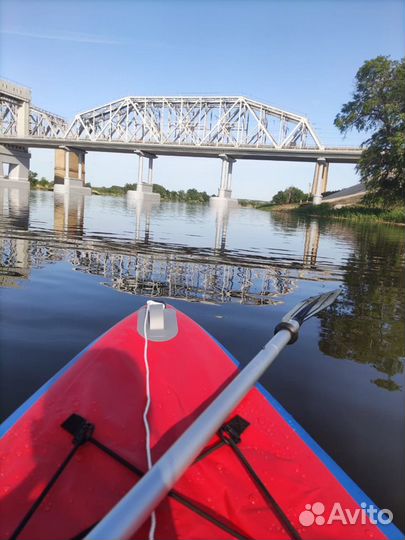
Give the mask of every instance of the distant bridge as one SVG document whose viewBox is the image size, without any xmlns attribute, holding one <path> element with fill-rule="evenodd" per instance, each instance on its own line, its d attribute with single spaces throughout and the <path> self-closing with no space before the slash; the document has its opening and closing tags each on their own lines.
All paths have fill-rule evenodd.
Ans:
<svg viewBox="0 0 405 540">
<path fill-rule="evenodd" d="M 84 155 L 86 151 L 136 152 L 139 156 L 138 185 L 144 193 L 151 192 L 153 160 L 159 155 L 214 157 L 221 158 L 223 163 L 220 193 L 221 197 L 230 198 L 232 166 L 236 159 L 255 159 L 315 162 L 316 166 L 312 193 L 317 197 L 326 189 L 329 163 L 356 163 L 360 157 L 361 148 L 328 148 L 323 146 L 307 118 L 241 96 L 231 97 L 127 97 L 78 114 L 69 125 L 62 117 L 32 106 L 30 90 L 5 81 L 0 81 L 0 145 L 6 145 L 5 155 L 10 154 L 10 145 L 28 148 L 53 148 L 63 153 L 63 162 L 57 155 L 56 182 L 73 186 L 84 185 Z M 143 171 L 143 158 L 149 159 L 149 170 L 146 180 Z"/>
</svg>

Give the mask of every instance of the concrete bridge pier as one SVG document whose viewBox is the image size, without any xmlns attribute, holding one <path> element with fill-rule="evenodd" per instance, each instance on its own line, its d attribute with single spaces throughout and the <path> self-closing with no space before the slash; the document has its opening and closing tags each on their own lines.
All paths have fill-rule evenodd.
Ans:
<svg viewBox="0 0 405 540">
<path fill-rule="evenodd" d="M 58 148 L 55 152 L 54 192 L 59 193 L 67 192 L 71 189 L 81 191 L 83 195 L 91 195 L 91 189 L 85 186 L 85 157 L 86 151 L 78 149 L 66 148 Z"/>
<path fill-rule="evenodd" d="M 216 205 L 225 205 L 231 207 L 238 206 L 238 201 L 231 198 L 232 188 L 232 178 L 233 164 L 237 160 L 224 154 L 219 156 L 222 160 L 221 181 L 219 191 L 217 197 L 211 197 L 210 202 Z"/>
<path fill-rule="evenodd" d="M 65 235 L 72 238 L 82 238 L 84 229 L 84 218 L 85 194 L 82 189 L 69 189 L 63 192 L 54 191 L 54 230 L 59 234 Z"/>
<path fill-rule="evenodd" d="M 0 186 L 5 187 L 16 187 L 29 189 L 29 175 L 30 159 L 31 155 L 25 147 L 12 145 L 0 145 Z"/>
<path fill-rule="evenodd" d="M 160 201 L 160 194 L 156 193 L 153 193 L 153 163 L 157 156 L 146 152 L 141 151 L 137 152 L 139 156 L 138 171 L 137 190 L 127 190 L 127 198 L 134 200 L 143 200 L 148 202 L 159 203 Z M 145 177 L 145 171 L 144 162 L 146 158 L 148 161 L 148 169 Z"/>
<path fill-rule="evenodd" d="M 329 168 L 329 163 L 323 158 L 319 158 L 316 163 L 312 186 L 311 193 L 313 197 L 313 204 L 318 205 L 322 203 L 322 195 L 327 189 L 328 178 Z"/>
<path fill-rule="evenodd" d="M 320 237 L 320 231 L 319 224 L 317 220 L 312 220 L 306 227 L 305 235 L 305 239 L 303 260 L 303 264 L 304 268 L 311 268 L 316 266 Z"/>
<path fill-rule="evenodd" d="M 214 209 L 216 219 L 215 240 L 215 250 L 222 254 L 225 251 L 228 231 L 228 226 L 230 210 L 230 207 L 225 204 L 223 205 L 219 205 Z"/>
</svg>

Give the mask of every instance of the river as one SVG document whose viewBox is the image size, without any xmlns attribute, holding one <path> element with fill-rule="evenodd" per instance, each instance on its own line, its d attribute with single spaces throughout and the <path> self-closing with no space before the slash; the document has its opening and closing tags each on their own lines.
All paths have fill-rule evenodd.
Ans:
<svg viewBox="0 0 405 540">
<path fill-rule="evenodd" d="M 396 524 L 404 530 L 405 484 L 404 330 L 405 298 L 404 290 L 405 240 L 402 227 L 307 219 L 246 208 L 218 211 L 208 205 L 165 203 L 155 206 L 136 203 L 123 197 L 84 197 L 2 189 L 0 193 L 0 238 L 1 254 L 0 293 L 0 374 L 1 418 L 5 417 L 92 340 L 145 302 L 146 297 L 162 297 L 189 315 L 220 341 L 244 364 L 266 343 L 284 312 L 305 297 L 338 287 L 343 291 L 334 306 L 306 324 L 297 343 L 286 348 L 261 381 L 307 431 L 379 506 L 393 511 Z"/>
</svg>

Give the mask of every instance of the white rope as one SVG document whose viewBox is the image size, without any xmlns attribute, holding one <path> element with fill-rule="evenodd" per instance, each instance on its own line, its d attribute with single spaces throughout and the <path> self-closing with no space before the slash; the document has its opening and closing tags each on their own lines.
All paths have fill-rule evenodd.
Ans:
<svg viewBox="0 0 405 540">
<path fill-rule="evenodd" d="M 146 452 L 148 471 L 152 468 L 153 463 L 152 461 L 150 441 L 150 428 L 148 420 L 148 414 L 151 403 L 150 380 L 150 372 L 148 358 L 148 346 L 147 325 L 151 301 L 148 301 L 145 312 L 144 327 L 144 361 L 146 373 L 146 403 L 143 415 L 143 419 L 146 435 Z M 156 525 L 156 514 L 154 510 L 151 515 L 151 520 L 149 532 L 149 540 L 154 540 Z"/>
</svg>

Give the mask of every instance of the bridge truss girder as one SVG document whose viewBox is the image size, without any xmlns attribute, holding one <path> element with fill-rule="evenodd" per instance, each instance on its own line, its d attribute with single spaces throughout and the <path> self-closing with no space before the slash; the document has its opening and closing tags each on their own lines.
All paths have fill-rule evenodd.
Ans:
<svg viewBox="0 0 405 540">
<path fill-rule="evenodd" d="M 29 135 L 37 138 L 60 138 L 64 137 L 68 126 L 67 122 L 61 117 L 37 107 L 31 106 L 30 108 Z"/>
<path fill-rule="evenodd" d="M 38 138 L 63 138 L 66 132 L 68 125 L 66 121 L 61 117 L 32 105 L 29 109 L 28 132 L 20 135 Z M 17 137 L 19 134 L 19 111 L 22 103 L 17 100 L 1 95 L 0 98 L 0 134 L 3 136 Z"/>
<path fill-rule="evenodd" d="M 17 136 L 18 111 L 19 107 L 19 102 L 7 96 L 2 95 L 0 99 L 0 131 L 2 135 L 7 136 Z"/>
<path fill-rule="evenodd" d="M 132 143 L 181 145 L 188 146 L 227 146 L 231 148 L 253 147 L 281 149 L 294 148 L 312 148 L 323 149 L 320 141 L 306 118 L 242 97 L 128 97 L 79 114 L 78 113 L 65 134 L 67 140 L 110 141 Z"/>
</svg>

